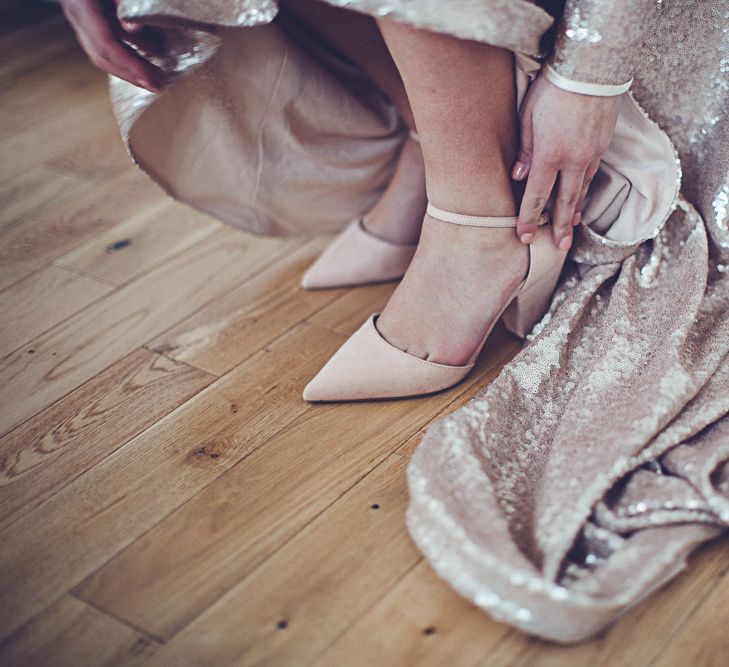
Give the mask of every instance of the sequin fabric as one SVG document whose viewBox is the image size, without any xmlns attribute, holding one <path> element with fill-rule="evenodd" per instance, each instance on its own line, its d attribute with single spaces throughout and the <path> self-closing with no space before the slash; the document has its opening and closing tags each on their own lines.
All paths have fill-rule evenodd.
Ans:
<svg viewBox="0 0 729 667">
<path fill-rule="evenodd" d="M 729 8 L 724 0 L 658 0 L 648 1 L 567 0 L 552 52 L 542 52 L 553 18 L 537 5 L 521 0 L 455 0 L 445 3 L 428 0 L 328 0 L 331 4 L 513 49 L 526 62 L 545 54 L 561 75 L 595 83 L 620 83 L 634 75 L 633 98 L 626 95 L 622 138 L 606 157 L 606 169 L 620 169 L 627 184 L 608 203 L 619 212 L 609 217 L 598 178 L 550 311 L 533 331 L 525 348 L 471 402 L 436 422 L 426 433 L 407 469 L 411 497 L 406 520 L 410 533 L 437 573 L 463 595 L 495 617 L 544 638 L 571 643 L 591 636 L 681 571 L 691 550 L 729 527 L 729 239 Z M 217 60 L 231 29 L 268 23 L 277 14 L 274 2 L 121 1 L 119 13 L 160 25 L 172 17 L 173 58 L 166 66 L 180 77 Z M 115 83 L 115 108 L 126 139 L 154 108 L 157 98 Z M 236 73 L 218 68 L 204 94 L 215 97 L 224 78 Z M 642 156 L 635 148 L 643 136 L 650 139 Z M 183 94 L 169 113 L 185 106 Z M 181 131 L 176 144 L 183 145 L 188 137 Z M 643 178 L 657 164 L 654 176 Z"/>
<path fill-rule="evenodd" d="M 409 529 L 437 572 L 463 594 L 495 616 L 545 638 L 571 643 L 591 636 L 682 569 L 692 548 L 729 527 L 729 284 L 727 280 L 729 163 L 729 5 L 725 2 L 686 2 L 630 3 L 584 2 L 569 2 L 563 25 L 576 33 L 559 37 L 555 59 L 562 75 L 609 84 L 635 76 L 633 91 L 647 115 L 672 137 L 683 177 L 676 209 L 654 237 L 621 259 L 618 244 L 604 243 L 583 229 L 549 314 L 535 330 L 531 343 L 472 401 L 429 429 L 410 463 L 411 504 L 408 513 Z M 614 43 L 629 48 L 626 69 L 610 67 L 612 46 L 604 51 L 606 70 L 599 61 L 600 42 L 625 29 L 624 35 Z M 638 35 L 626 21 L 643 25 Z M 611 12 L 619 4 L 624 17 Z"/>
<path fill-rule="evenodd" d="M 641 57 L 641 45 L 647 34 L 647 26 L 661 5 L 654 0 L 621 0 L 610 2 L 603 0 L 567 0 L 556 34 L 556 45 L 547 60 L 560 75 L 574 80 L 603 84 L 620 84 L 630 80 Z"/>
</svg>

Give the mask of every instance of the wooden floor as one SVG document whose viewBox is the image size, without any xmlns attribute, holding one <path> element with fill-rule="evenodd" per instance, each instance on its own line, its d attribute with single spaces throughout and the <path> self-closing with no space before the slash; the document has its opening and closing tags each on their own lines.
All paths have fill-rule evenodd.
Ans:
<svg viewBox="0 0 729 667">
<path fill-rule="evenodd" d="M 327 240 L 256 239 L 173 203 L 128 162 L 109 111 L 104 77 L 89 66 L 57 12 L 10 3 L 0 13 L 0 200 L 0 636 L 1 665 L 325 665 L 329 666 L 478 665 L 729 665 L 727 614 L 729 557 L 725 542 L 707 547 L 692 560 L 691 569 L 596 640 L 577 647 L 558 647 L 529 638 L 476 610 L 435 577 L 405 532 L 406 465 L 428 423 L 472 397 L 519 348 L 502 332 L 467 383 L 435 398 L 373 404 L 310 406 L 301 399 L 302 386 L 369 313 L 385 304 L 392 286 L 305 293 L 298 286 L 299 277 Z"/>
</svg>

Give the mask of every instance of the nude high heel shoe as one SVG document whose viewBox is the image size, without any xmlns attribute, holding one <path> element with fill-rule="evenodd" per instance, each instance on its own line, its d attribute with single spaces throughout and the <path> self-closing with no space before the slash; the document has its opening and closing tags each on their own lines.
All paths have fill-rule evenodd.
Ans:
<svg viewBox="0 0 729 667">
<path fill-rule="evenodd" d="M 372 234 L 366 230 L 362 218 L 351 222 L 324 251 L 302 277 L 301 284 L 304 289 L 322 289 L 340 287 L 348 287 L 399 280 L 405 273 L 416 251 L 417 244 L 399 244 L 388 241 Z M 410 131 L 409 138 L 419 143 L 417 133 Z"/>
<path fill-rule="evenodd" d="M 491 331 L 502 314 L 507 328 L 519 337 L 525 337 L 547 310 L 567 253 L 555 247 L 552 241 L 547 213 L 543 213 L 533 240 L 529 247 L 529 265 L 527 276 L 514 291 L 488 329 L 467 363 L 462 366 L 453 366 L 431 362 L 409 354 L 393 346 L 384 339 L 376 328 L 377 314 L 372 315 L 342 346 L 304 389 L 303 398 L 310 402 L 359 400 L 410 397 L 438 392 L 457 384 L 469 374 Z M 516 227 L 517 217 L 480 217 L 443 211 L 429 203 L 427 212 L 433 218 L 454 224 L 491 228 Z"/>
<path fill-rule="evenodd" d="M 356 286 L 398 280 L 403 277 L 414 255 L 418 244 L 397 244 L 389 242 L 370 233 L 365 228 L 361 218 L 352 222 L 335 238 L 303 276 L 301 282 L 302 287 L 309 290 Z"/>
</svg>

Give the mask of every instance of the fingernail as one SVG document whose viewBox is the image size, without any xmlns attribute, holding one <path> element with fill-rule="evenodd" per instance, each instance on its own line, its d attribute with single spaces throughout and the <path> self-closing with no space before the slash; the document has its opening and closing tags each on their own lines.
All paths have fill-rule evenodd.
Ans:
<svg viewBox="0 0 729 667">
<path fill-rule="evenodd" d="M 147 80 L 142 79 L 139 83 L 143 87 L 151 91 L 152 92 L 159 92 L 159 87 Z"/>
<path fill-rule="evenodd" d="M 525 172 L 525 166 L 522 162 L 517 162 L 513 169 L 513 178 L 518 179 L 522 178 Z"/>
<path fill-rule="evenodd" d="M 583 214 L 579 211 L 575 213 L 572 224 L 574 225 L 572 226 L 577 226 L 581 221 L 582 215 Z"/>
<path fill-rule="evenodd" d="M 571 237 L 567 236 L 565 236 L 560 240 L 559 244 L 559 248 L 563 250 L 568 250 L 571 246 Z"/>
<path fill-rule="evenodd" d="M 534 235 L 533 233 L 525 233 L 520 236 L 520 241 L 525 244 L 529 244 L 532 242 Z"/>
</svg>

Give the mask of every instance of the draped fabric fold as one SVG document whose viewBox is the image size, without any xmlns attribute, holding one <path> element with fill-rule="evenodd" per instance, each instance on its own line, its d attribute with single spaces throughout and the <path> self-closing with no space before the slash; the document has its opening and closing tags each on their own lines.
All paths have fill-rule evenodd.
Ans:
<svg viewBox="0 0 729 667">
<path fill-rule="evenodd" d="M 468 404 L 432 425 L 409 463 L 408 529 L 437 572 L 459 592 L 496 617 L 548 639 L 571 643 L 591 636 L 680 571 L 689 552 L 729 527 L 729 146 L 728 12 L 722 0 L 648 3 L 606 3 L 569 0 L 571 16 L 558 40 L 561 67 L 589 76 L 603 57 L 605 72 L 592 72 L 596 81 L 608 71 L 623 75 L 616 53 L 594 35 L 631 34 L 634 94 L 623 94 L 616 133 L 593 182 L 580 228 L 549 312 L 535 328 L 526 347 Z M 403 132 L 394 109 L 352 66 L 314 41 L 273 2 L 264 0 L 121 0 L 119 15 L 161 28 L 167 41 L 167 57 L 156 61 L 176 78 L 160 96 L 113 79 L 112 96 L 121 131 L 135 160 L 172 195 L 227 222 L 259 234 L 330 233 L 370 207 L 389 178 Z M 436 0 L 330 0 L 331 4 L 514 50 L 519 104 L 537 71 L 555 20 L 539 5 L 525 0 L 452 0 L 446 12 Z M 627 26 L 648 25 L 641 43 Z M 586 54 L 578 68 L 567 62 L 571 53 Z M 600 6 L 621 4 L 620 12 L 604 13 Z"/>
</svg>

